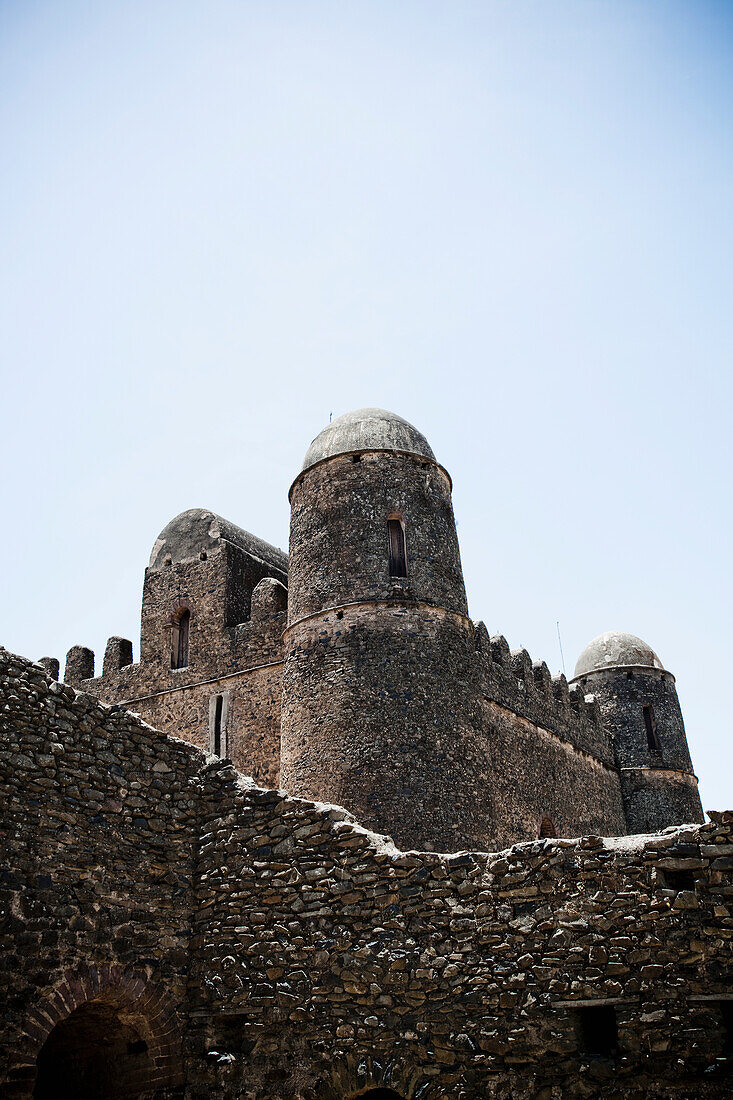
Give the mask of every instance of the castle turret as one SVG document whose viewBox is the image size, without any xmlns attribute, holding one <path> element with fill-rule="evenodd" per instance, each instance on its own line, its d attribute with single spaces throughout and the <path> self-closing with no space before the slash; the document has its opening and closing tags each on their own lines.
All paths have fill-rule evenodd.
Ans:
<svg viewBox="0 0 733 1100">
<path fill-rule="evenodd" d="M 402 847 L 435 847 L 445 850 L 481 846 L 490 814 L 482 789 L 487 767 L 478 725 L 473 653 L 473 626 L 468 617 L 448 473 L 437 461 L 426 439 L 402 418 L 383 410 L 365 409 L 337 418 L 314 440 L 291 490 L 290 577 L 283 688 L 281 785 L 296 795 L 343 805 L 368 827 L 391 834 Z"/>
<path fill-rule="evenodd" d="M 690 756 L 674 678 L 647 644 L 634 635 L 613 631 L 598 636 L 583 651 L 575 667 L 574 682 L 579 682 L 586 693 L 592 693 L 598 702 L 603 722 L 611 734 L 620 774 L 628 831 L 632 833 L 646 833 L 661 830 L 672 825 L 704 821 L 704 817 Z"/>
</svg>

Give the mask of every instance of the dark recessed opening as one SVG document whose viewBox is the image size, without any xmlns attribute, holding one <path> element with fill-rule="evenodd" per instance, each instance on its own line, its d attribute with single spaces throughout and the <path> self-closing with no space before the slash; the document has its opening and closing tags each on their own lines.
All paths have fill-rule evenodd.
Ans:
<svg viewBox="0 0 733 1100">
<path fill-rule="evenodd" d="M 402 1100 L 401 1095 L 389 1088 L 373 1088 L 359 1094 L 354 1100 Z"/>
<path fill-rule="evenodd" d="M 216 695 L 214 710 L 213 737 L 212 751 L 216 756 L 222 756 L 222 727 L 223 699 L 223 695 Z"/>
<path fill-rule="evenodd" d="M 724 1055 L 729 1058 L 733 1058 L 733 1001 L 723 1001 L 719 1003 L 719 1008 L 723 1031 L 723 1046 L 722 1050 Z"/>
<path fill-rule="evenodd" d="M 664 880 L 667 887 L 677 892 L 686 891 L 694 891 L 695 887 L 695 875 L 693 870 L 669 870 L 665 869 L 663 872 Z"/>
<path fill-rule="evenodd" d="M 359 463 L 361 460 L 361 455 L 353 455 L 352 458 L 352 463 Z"/>
<path fill-rule="evenodd" d="M 36 1100 L 106 1100 L 113 1097 L 117 1100 L 152 1094 L 154 1073 L 147 1044 L 133 1023 L 111 1003 L 89 1002 L 73 1012 L 52 1030 L 38 1055 L 36 1080 L 33 1096 Z"/>
<path fill-rule="evenodd" d="M 389 572 L 392 577 L 407 577 L 406 547 L 404 526 L 400 519 L 393 518 L 387 520 L 389 551 Z"/>
<path fill-rule="evenodd" d="M 618 1051 L 618 1027 L 615 1007 L 610 1005 L 599 1005 L 577 1009 L 576 1025 L 576 1034 L 579 1052 L 592 1057 L 603 1058 L 613 1058 Z"/>
<path fill-rule="evenodd" d="M 633 680 L 634 676 L 633 672 L 627 670 L 626 675 L 626 679 L 629 680 Z"/>
<path fill-rule="evenodd" d="M 659 751 L 660 747 L 659 737 L 657 733 L 656 724 L 653 707 L 650 703 L 643 705 L 643 714 L 648 747 L 650 751 Z"/>
<path fill-rule="evenodd" d="M 343 610 L 338 610 L 336 614 L 337 619 L 339 620 L 343 619 L 344 615 L 344 614 Z"/>
<path fill-rule="evenodd" d="M 180 610 L 174 618 L 172 623 L 171 642 L 171 667 L 177 669 L 188 667 L 189 659 L 190 611 L 184 608 Z"/>
<path fill-rule="evenodd" d="M 252 1052 L 257 1042 L 248 1035 L 249 1017 L 236 1015 L 220 1017 L 215 1020 L 216 1036 L 214 1043 L 219 1053 L 237 1053 L 248 1055 Z"/>
</svg>

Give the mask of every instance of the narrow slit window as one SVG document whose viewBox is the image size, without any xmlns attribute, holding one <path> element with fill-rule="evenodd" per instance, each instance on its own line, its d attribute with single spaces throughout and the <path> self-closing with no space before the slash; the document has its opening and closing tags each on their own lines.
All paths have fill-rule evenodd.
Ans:
<svg viewBox="0 0 733 1100">
<path fill-rule="evenodd" d="M 228 758 L 229 754 L 228 734 L 229 714 L 229 692 L 225 692 L 209 697 L 209 752 L 223 759 Z"/>
<path fill-rule="evenodd" d="M 659 751 L 660 747 L 659 738 L 657 732 L 653 707 L 650 703 L 643 706 L 643 712 L 647 742 L 650 751 Z"/>
<path fill-rule="evenodd" d="M 394 577 L 407 577 L 407 571 L 405 533 L 402 521 L 396 518 L 392 518 L 387 521 L 388 527 L 389 549 L 389 567 L 390 575 Z"/>
<path fill-rule="evenodd" d="M 223 695 L 217 695 L 215 699 L 212 736 L 212 750 L 215 755 L 221 756 L 222 740 L 222 725 L 223 699 Z"/>
<path fill-rule="evenodd" d="M 173 619 L 171 639 L 171 667 L 176 669 L 188 667 L 189 656 L 190 610 L 184 609 Z"/>
</svg>

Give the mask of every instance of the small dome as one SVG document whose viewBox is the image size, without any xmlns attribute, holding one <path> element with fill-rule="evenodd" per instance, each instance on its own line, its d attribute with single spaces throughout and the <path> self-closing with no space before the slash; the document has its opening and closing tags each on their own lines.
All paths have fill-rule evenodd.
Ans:
<svg viewBox="0 0 733 1100">
<path fill-rule="evenodd" d="M 641 639 L 631 634 L 618 631 L 610 631 L 602 634 L 591 641 L 582 652 L 575 667 L 574 678 L 599 670 L 607 668 L 630 666 L 646 666 L 662 670 L 664 666 L 651 648 Z"/>
<path fill-rule="evenodd" d="M 160 568 L 169 554 L 173 563 L 199 557 L 201 552 L 215 549 L 222 540 L 238 547 L 246 553 L 264 562 L 280 571 L 287 572 L 288 562 L 286 554 L 210 511 L 203 509 L 190 509 L 177 516 L 162 530 L 153 547 L 149 563 L 151 568 Z"/>
<path fill-rule="evenodd" d="M 333 421 L 316 436 L 305 455 L 302 471 L 325 459 L 344 453 L 369 450 L 388 450 L 416 454 L 435 461 L 434 453 L 424 436 L 403 418 L 386 410 L 371 408 L 365 408 L 344 414 Z"/>
</svg>

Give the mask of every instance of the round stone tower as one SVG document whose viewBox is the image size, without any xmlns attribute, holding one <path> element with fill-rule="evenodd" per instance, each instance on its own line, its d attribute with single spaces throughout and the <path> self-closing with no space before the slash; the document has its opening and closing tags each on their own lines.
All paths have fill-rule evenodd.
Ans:
<svg viewBox="0 0 733 1100">
<path fill-rule="evenodd" d="M 288 626 L 286 630 L 282 721 L 281 784 L 295 795 L 345 806 L 368 828 L 391 834 L 400 846 L 452 850 L 480 846 L 489 834 L 490 809 L 486 802 L 486 751 L 480 734 L 474 676 L 473 626 L 469 619 L 451 499 L 451 477 L 437 461 L 425 437 L 400 417 L 380 409 L 363 409 L 337 418 L 314 440 L 291 490 Z"/>
<path fill-rule="evenodd" d="M 647 644 L 634 635 L 613 631 L 598 636 L 583 651 L 575 667 L 574 681 L 582 684 L 584 692 L 593 694 L 598 702 L 603 720 L 612 737 L 621 778 L 622 792 L 629 833 L 647 833 L 661 830 L 672 825 L 705 821 L 692 765 L 674 678 Z"/>
</svg>

